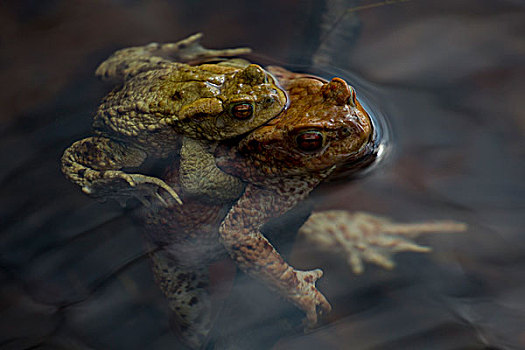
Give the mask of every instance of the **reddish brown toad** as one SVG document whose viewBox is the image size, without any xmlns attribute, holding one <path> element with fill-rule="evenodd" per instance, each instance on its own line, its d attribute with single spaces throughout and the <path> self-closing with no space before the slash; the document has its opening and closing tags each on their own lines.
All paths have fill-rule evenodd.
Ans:
<svg viewBox="0 0 525 350">
<path fill-rule="evenodd" d="M 234 149 L 220 148 L 216 154 L 218 166 L 227 173 L 239 178 L 247 183 L 244 193 L 230 210 L 220 226 L 219 233 L 221 241 L 239 267 L 252 276 L 262 280 L 270 287 L 304 311 L 310 324 L 316 324 L 318 312 L 326 312 L 331 308 L 323 295 L 315 288 L 315 281 L 323 275 L 321 270 L 299 271 L 288 265 L 275 249 L 261 233 L 259 228 L 272 218 L 282 215 L 308 196 L 311 191 L 340 165 L 359 158 L 365 153 L 373 132 L 371 119 L 358 102 L 353 89 L 343 79 L 335 78 L 327 84 L 315 78 L 280 71 L 281 83 L 290 95 L 290 107 L 273 120 L 247 135 Z M 288 74 L 289 79 L 283 79 L 283 74 Z"/>
<path fill-rule="evenodd" d="M 354 91 L 341 79 L 335 78 L 329 83 L 322 80 L 273 68 L 287 90 L 291 102 L 289 108 L 269 124 L 257 129 L 240 141 L 239 146 L 220 145 L 216 152 L 218 163 L 223 169 L 242 180 L 241 193 L 234 191 L 217 195 L 215 204 L 198 197 L 183 197 L 184 205 L 179 208 L 148 209 L 145 218 L 149 240 L 162 248 L 152 254 L 155 278 L 170 302 L 170 306 L 183 326 L 183 335 L 188 343 L 198 348 L 210 328 L 210 302 L 206 290 L 208 283 L 208 263 L 226 255 L 226 250 L 240 268 L 278 292 L 305 312 L 310 326 L 315 324 L 319 313 L 328 312 L 331 306 L 315 286 L 315 282 L 322 274 L 321 270 L 299 271 L 289 266 L 261 233 L 259 228 L 271 218 L 279 216 L 293 207 L 334 170 L 336 166 L 361 157 L 371 137 L 372 129 L 370 118 L 356 100 Z M 177 189 L 180 185 L 179 172 L 176 165 L 168 174 L 166 181 Z"/>
</svg>

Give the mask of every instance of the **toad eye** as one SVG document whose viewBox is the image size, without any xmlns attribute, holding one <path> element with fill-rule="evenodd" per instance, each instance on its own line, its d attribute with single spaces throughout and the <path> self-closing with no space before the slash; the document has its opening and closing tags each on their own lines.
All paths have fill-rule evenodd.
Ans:
<svg viewBox="0 0 525 350">
<path fill-rule="evenodd" d="M 253 114 L 253 106 L 252 104 L 247 102 L 242 102 L 244 103 L 239 103 L 232 106 L 231 109 L 231 115 L 235 118 L 241 120 L 249 119 Z"/>
<path fill-rule="evenodd" d="M 296 142 L 299 149 L 306 152 L 314 152 L 320 150 L 323 146 L 323 133 L 319 131 L 309 130 L 310 131 L 305 131 L 296 136 Z"/>
</svg>

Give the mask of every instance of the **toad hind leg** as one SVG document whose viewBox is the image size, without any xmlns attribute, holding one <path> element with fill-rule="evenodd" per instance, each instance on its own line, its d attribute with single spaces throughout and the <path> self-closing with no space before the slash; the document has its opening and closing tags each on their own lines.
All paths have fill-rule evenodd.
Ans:
<svg viewBox="0 0 525 350">
<path fill-rule="evenodd" d="M 199 42 L 202 37 L 202 33 L 197 33 L 175 43 L 151 43 L 147 45 L 127 48 L 118 51 L 100 64 L 96 71 L 96 76 L 104 80 L 117 83 L 128 79 L 140 73 L 161 68 L 165 65 L 171 65 L 175 62 L 188 63 L 195 61 L 202 62 L 208 59 L 212 59 L 222 57 L 233 57 L 251 52 L 250 48 L 237 48 L 216 50 L 204 48 Z"/>
<path fill-rule="evenodd" d="M 204 344 L 211 328 L 211 301 L 206 289 L 209 284 L 209 273 L 206 265 L 200 266 L 184 266 L 179 263 L 165 251 L 159 250 L 150 253 L 155 281 L 168 300 L 169 306 L 173 313 L 177 328 L 185 343 L 192 348 L 198 349 Z"/>
<path fill-rule="evenodd" d="M 136 148 L 127 146 L 104 137 L 89 137 L 74 143 L 65 151 L 62 160 L 62 170 L 68 179 L 82 188 L 83 192 L 102 199 L 113 198 L 124 204 L 129 197 L 136 197 L 144 204 L 149 205 L 148 196 L 157 198 L 161 203 L 168 205 L 160 193 L 160 189 L 166 192 L 179 204 L 183 204 L 176 192 L 165 182 L 158 178 L 140 174 L 129 174 L 118 169 L 126 167 L 139 167 L 147 157 L 146 153 Z"/>
<path fill-rule="evenodd" d="M 174 61 L 182 62 L 201 61 L 207 59 L 212 59 L 222 57 L 233 57 L 250 53 L 251 49 L 246 47 L 225 49 L 207 49 L 200 44 L 200 41 L 203 35 L 202 33 L 197 33 L 175 43 L 158 44 L 157 54 L 167 57 Z"/>
<path fill-rule="evenodd" d="M 299 231 L 299 235 L 314 246 L 331 253 L 337 252 L 345 255 L 352 270 L 356 274 L 361 274 L 364 270 L 364 262 L 370 262 L 386 269 L 391 269 L 395 267 L 395 263 L 392 257 L 395 253 L 407 251 L 424 253 L 431 251 L 430 247 L 422 246 L 413 241 L 417 236 L 428 233 L 441 233 L 462 232 L 468 228 L 465 224 L 452 221 L 440 221 L 416 223 L 395 223 L 388 219 L 370 214 L 361 212 L 352 213 L 340 210 L 331 210 L 312 214 Z"/>
</svg>

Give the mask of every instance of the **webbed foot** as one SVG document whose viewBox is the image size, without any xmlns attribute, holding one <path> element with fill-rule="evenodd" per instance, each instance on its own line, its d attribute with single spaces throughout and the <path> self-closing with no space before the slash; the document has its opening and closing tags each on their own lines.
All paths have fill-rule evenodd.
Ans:
<svg viewBox="0 0 525 350">
<path fill-rule="evenodd" d="M 202 62 L 208 59 L 212 59 L 222 57 L 234 57 L 245 54 L 250 53 L 251 49 L 246 47 L 225 49 L 207 49 L 201 45 L 200 41 L 203 36 L 203 33 L 197 33 L 175 43 L 157 44 L 149 44 L 152 45 L 159 45 L 157 51 L 160 56 L 167 56 L 176 61 L 183 62 L 189 62 L 198 61 Z"/>
<path fill-rule="evenodd" d="M 355 274 L 360 274 L 364 271 L 363 262 L 370 262 L 389 270 L 396 267 L 392 257 L 395 253 L 404 251 L 419 252 L 423 253 L 431 251 L 430 247 L 420 245 L 411 239 L 425 233 L 445 233 L 466 231 L 467 225 L 452 221 L 444 221 L 402 224 L 395 223 L 385 218 L 365 213 L 359 212 L 352 214 L 347 211 L 333 211 L 317 212 L 312 215 L 299 231 L 305 239 L 330 252 L 339 252 L 346 255 L 350 266 Z"/>
</svg>

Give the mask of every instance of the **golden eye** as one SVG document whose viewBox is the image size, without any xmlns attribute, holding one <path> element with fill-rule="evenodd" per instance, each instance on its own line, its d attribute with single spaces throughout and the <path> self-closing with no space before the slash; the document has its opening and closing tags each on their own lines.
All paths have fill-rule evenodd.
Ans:
<svg viewBox="0 0 525 350">
<path fill-rule="evenodd" d="M 253 105 L 247 102 L 242 102 L 244 103 L 239 103 L 234 105 L 231 109 L 231 115 L 235 118 L 241 120 L 249 119 L 253 114 Z"/>
<path fill-rule="evenodd" d="M 306 152 L 314 152 L 320 150 L 323 146 L 323 140 L 324 138 L 322 132 L 313 130 L 308 130 L 310 131 L 305 131 L 300 133 L 296 138 L 296 142 L 299 149 Z"/>
</svg>

